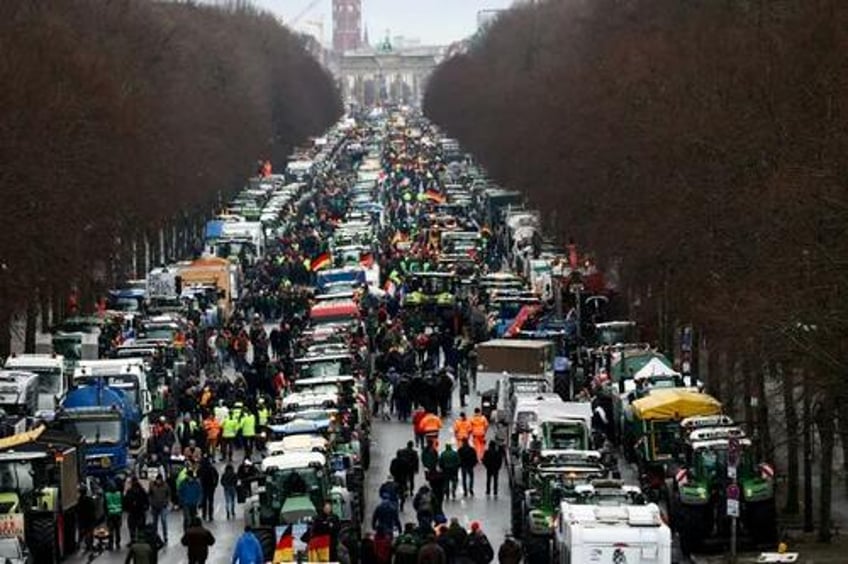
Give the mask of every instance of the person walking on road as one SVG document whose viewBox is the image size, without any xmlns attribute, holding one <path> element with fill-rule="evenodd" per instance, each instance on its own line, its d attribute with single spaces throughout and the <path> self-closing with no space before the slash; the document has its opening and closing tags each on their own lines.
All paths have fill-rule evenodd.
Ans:
<svg viewBox="0 0 848 564">
<path fill-rule="evenodd" d="M 404 532 L 396 538 L 393 544 L 394 560 L 394 564 L 417 564 L 418 560 L 419 543 L 415 533 L 415 525 L 412 523 L 406 523 L 404 527 Z"/>
<path fill-rule="evenodd" d="M 158 548 L 151 540 L 144 530 L 140 529 L 136 537 L 129 543 L 129 550 L 124 564 L 157 564 L 158 560 Z"/>
<path fill-rule="evenodd" d="M 188 564 L 205 564 L 208 557 L 209 549 L 215 543 L 215 539 L 211 532 L 202 526 L 202 521 L 198 518 L 194 518 L 190 526 L 185 532 L 181 540 L 181 544 L 187 548 Z"/>
<path fill-rule="evenodd" d="M 498 560 L 499 564 L 520 564 L 522 560 L 523 556 L 521 547 L 515 539 L 509 534 L 507 534 L 498 551 Z"/>
<path fill-rule="evenodd" d="M 426 471 L 430 471 L 436 468 L 438 461 L 439 456 L 438 452 L 433 444 L 428 444 L 422 452 L 421 458 L 421 462 L 424 467 Z"/>
<path fill-rule="evenodd" d="M 256 433 L 256 417 L 251 409 L 246 409 L 241 418 L 240 425 L 240 430 L 244 443 L 245 455 L 246 459 L 252 456 Z"/>
<path fill-rule="evenodd" d="M 392 536 L 396 530 L 399 534 L 402 530 L 397 505 L 393 503 L 387 498 L 382 498 L 381 502 L 377 506 L 374 511 L 372 519 L 372 528 L 376 531 Z"/>
<path fill-rule="evenodd" d="M 412 421 L 415 443 L 419 448 L 423 449 L 425 445 L 424 431 L 421 425 L 423 419 L 427 414 L 423 407 L 419 407 L 412 413 Z"/>
<path fill-rule="evenodd" d="M 410 470 L 402 449 L 397 451 L 396 457 L 390 462 L 390 474 L 397 487 L 399 500 L 399 506 L 401 513 L 403 510 L 406 498 L 411 492 L 408 488 Z"/>
<path fill-rule="evenodd" d="M 425 543 L 421 547 L 418 553 L 417 564 L 447 564 L 447 557 L 442 547 L 436 542 L 435 534 L 431 533 L 426 537 Z"/>
<path fill-rule="evenodd" d="M 465 439 L 458 451 L 462 481 L 463 492 L 463 496 L 474 496 L 474 469 L 478 463 L 478 459 L 476 451 L 471 446 L 468 439 Z"/>
<path fill-rule="evenodd" d="M 149 496 L 153 530 L 158 532 L 159 523 L 161 523 L 163 541 L 167 545 L 168 539 L 167 519 L 169 504 L 171 497 L 170 489 L 162 474 L 159 473 L 150 486 Z"/>
<path fill-rule="evenodd" d="M 490 542 L 487 537 L 483 532 L 479 522 L 473 521 L 470 526 L 471 531 L 467 539 L 466 550 L 472 561 L 476 564 L 489 564 L 494 558 L 494 550 Z"/>
<path fill-rule="evenodd" d="M 478 456 L 478 459 L 482 459 L 485 450 L 486 442 L 486 435 L 489 424 L 487 419 L 482 413 L 481 408 L 475 408 L 474 415 L 471 419 L 471 432 L 474 442 L 474 446 Z"/>
<path fill-rule="evenodd" d="M 178 490 L 180 503 L 183 513 L 183 520 L 184 530 L 188 528 L 193 518 L 197 516 L 198 505 L 202 502 L 202 487 L 194 472 L 189 471 L 180 485 Z"/>
<path fill-rule="evenodd" d="M 240 422 L 234 411 L 230 411 L 221 426 L 221 461 L 232 461 L 234 443 L 240 428 Z"/>
<path fill-rule="evenodd" d="M 486 470 L 486 495 L 489 495 L 493 488 L 495 498 L 498 494 L 498 478 L 500 469 L 503 463 L 503 454 L 502 450 L 495 441 L 490 441 L 487 449 L 483 457 L 483 464 Z"/>
<path fill-rule="evenodd" d="M 224 491 L 226 515 L 227 519 L 234 518 L 235 516 L 235 509 L 236 503 L 238 478 L 232 464 L 227 464 L 220 480 L 221 485 Z"/>
<path fill-rule="evenodd" d="M 252 532 L 249 526 L 245 526 L 244 532 L 239 538 L 236 544 L 231 562 L 231 564 L 264 564 L 265 561 L 262 547 L 258 539 Z"/>
<path fill-rule="evenodd" d="M 127 521 L 130 538 L 130 544 L 136 537 L 136 533 L 145 526 L 147 513 L 149 508 L 149 502 L 148 493 L 145 491 L 137 477 L 134 476 L 131 480 L 130 488 L 124 496 L 123 504 L 128 516 Z"/>
<path fill-rule="evenodd" d="M 112 481 L 107 487 L 105 495 L 105 500 L 107 519 L 107 524 L 110 535 L 109 540 L 109 551 L 116 547 L 120 550 L 121 540 L 121 532 L 123 524 L 123 496 L 121 492 Z"/>
<path fill-rule="evenodd" d="M 419 457 L 414 447 L 413 441 L 407 441 L 407 447 L 401 451 L 404 460 L 408 470 L 408 485 L 407 490 L 411 496 L 415 491 L 415 476 L 419 471 L 420 466 Z"/>
<path fill-rule="evenodd" d="M 471 421 L 468 420 L 465 412 L 460 412 L 459 418 L 454 422 L 453 427 L 454 438 L 455 438 L 457 448 L 460 448 L 465 441 L 471 439 L 472 427 Z"/>
<path fill-rule="evenodd" d="M 426 413 L 421 420 L 420 426 L 426 441 L 434 446 L 434 448 L 438 448 L 439 433 L 441 429 L 442 425 L 441 419 L 435 413 Z"/>
<path fill-rule="evenodd" d="M 413 508 L 415 509 L 418 522 L 419 529 L 425 530 L 429 530 L 434 516 L 434 502 L 433 495 L 429 486 L 423 484 L 416 494 L 413 500 Z"/>
<path fill-rule="evenodd" d="M 447 443 L 439 459 L 439 464 L 445 475 L 447 489 L 446 487 L 445 498 L 449 495 L 452 499 L 456 499 L 456 493 L 458 482 L 459 471 L 461 464 L 459 456 L 450 443 Z"/>
<path fill-rule="evenodd" d="M 204 520 L 209 521 L 213 520 L 214 508 L 214 494 L 219 482 L 219 474 L 213 463 L 211 456 L 203 459 L 199 471 L 199 478 L 202 490 L 201 515 Z"/>
</svg>

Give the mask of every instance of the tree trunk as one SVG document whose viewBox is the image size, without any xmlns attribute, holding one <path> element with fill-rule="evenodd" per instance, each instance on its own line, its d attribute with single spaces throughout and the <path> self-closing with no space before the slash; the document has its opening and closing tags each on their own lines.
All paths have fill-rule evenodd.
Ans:
<svg viewBox="0 0 848 564">
<path fill-rule="evenodd" d="M 720 368 L 718 373 L 723 380 L 721 387 L 722 387 L 720 399 L 724 403 L 726 412 L 733 418 L 737 418 L 735 407 L 736 407 L 735 365 L 726 351 L 722 351 L 720 361 Z"/>
<path fill-rule="evenodd" d="M 48 332 L 51 326 L 51 309 L 49 295 L 50 297 L 49 288 L 43 287 L 38 289 L 39 303 L 39 309 L 41 320 L 40 330 L 44 333 Z"/>
<path fill-rule="evenodd" d="M 8 308 L 8 304 L 0 304 L 0 358 L 6 359 L 11 353 L 11 344 L 12 332 L 11 334 L 12 316 L 11 312 Z"/>
<path fill-rule="evenodd" d="M 24 353 L 35 353 L 36 345 L 36 336 L 38 317 L 37 297 L 33 294 L 28 300 L 26 310 L 25 326 L 24 345 Z"/>
<path fill-rule="evenodd" d="M 802 418 L 804 439 L 803 444 L 804 478 L 804 512 L 803 527 L 805 532 L 812 532 L 814 528 L 813 505 L 812 470 L 813 452 L 812 420 L 811 405 L 811 385 L 809 381 L 812 375 L 805 371 L 803 378 L 803 411 Z"/>
<path fill-rule="evenodd" d="M 835 415 L 837 419 L 838 430 L 841 442 L 843 455 L 842 473 L 846 480 L 846 494 L 848 497 L 848 403 L 848 399 L 845 392 L 840 390 L 838 400 L 836 403 L 836 410 Z"/>
<path fill-rule="evenodd" d="M 820 473 L 819 519 L 818 538 L 819 542 L 828 543 L 831 539 L 831 506 L 832 484 L 832 472 L 835 442 L 835 430 L 833 402 L 833 397 L 826 397 L 816 409 L 816 424 L 821 442 Z"/>
<path fill-rule="evenodd" d="M 799 471 L 798 454 L 800 450 L 800 444 L 798 430 L 798 417 L 795 400 L 795 381 L 793 368 L 784 369 L 783 365 L 778 365 L 777 370 L 782 374 L 784 414 L 786 425 L 787 442 L 786 446 L 787 468 L 787 496 L 784 511 L 788 514 L 795 515 L 799 514 Z"/>
<path fill-rule="evenodd" d="M 759 368 L 757 362 L 741 360 L 738 364 L 738 370 L 733 372 L 741 379 L 743 394 L 742 396 L 744 405 L 743 408 L 745 426 L 744 426 L 747 436 L 756 438 L 755 433 L 756 425 L 754 403 L 755 386 L 753 381 L 756 376 L 748 374 L 750 370 L 753 366 L 754 372 L 758 372 Z"/>
<path fill-rule="evenodd" d="M 64 302 L 63 287 L 54 287 L 52 290 L 52 305 L 51 309 L 53 326 L 58 325 L 64 318 Z"/>
<path fill-rule="evenodd" d="M 762 370 L 757 371 L 755 375 L 755 393 L 758 401 L 756 410 L 757 430 L 761 452 L 761 459 L 766 461 L 773 465 L 775 461 L 774 445 L 770 434 L 768 400 L 766 396 L 766 372 L 768 372 L 769 377 L 774 379 L 776 375 L 775 370 L 775 365 L 767 361 L 763 363 Z"/>
</svg>

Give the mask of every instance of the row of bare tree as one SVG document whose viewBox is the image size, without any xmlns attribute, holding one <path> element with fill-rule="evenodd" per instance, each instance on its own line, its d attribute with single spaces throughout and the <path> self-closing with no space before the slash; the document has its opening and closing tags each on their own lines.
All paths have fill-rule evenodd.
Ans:
<svg viewBox="0 0 848 564">
<path fill-rule="evenodd" d="M 848 447 L 848 150 L 848 5 L 837 0 L 732 0 L 728 1 L 632 0 L 541 2 L 506 12 L 463 53 L 445 61 L 430 79 L 424 103 L 426 113 L 473 152 L 500 183 L 522 188 L 555 226 L 560 238 L 574 237 L 596 252 L 598 260 L 618 272 L 633 315 L 650 327 L 669 350 L 677 325 L 692 323 L 711 353 L 700 369 L 709 386 L 752 431 L 763 454 L 787 474 L 787 510 L 799 511 L 799 454 L 805 446 L 821 466 L 818 520 L 822 539 L 830 538 L 833 449 L 838 434 Z M 805 499 L 806 526 L 812 527 L 812 499 Z M 779 410 L 780 421 L 770 421 L 769 411 Z"/>
<path fill-rule="evenodd" d="M 268 158 L 282 166 L 292 146 L 325 129 L 342 113 L 340 99 L 331 77 L 303 48 L 302 40 L 270 16 L 237 4 L 216 7 L 144 0 L 72 0 L 61 2 L 0 2 L 0 189 L 6 226 L 0 240 L 0 357 L 9 349 L 10 318 L 28 311 L 28 329 L 33 329 L 35 311 L 59 315 L 70 287 L 77 287 L 86 301 L 114 279 L 135 274 L 130 266 L 171 258 L 193 245 L 192 235 L 220 198 L 227 198 L 252 171 L 257 158 Z"/>
</svg>

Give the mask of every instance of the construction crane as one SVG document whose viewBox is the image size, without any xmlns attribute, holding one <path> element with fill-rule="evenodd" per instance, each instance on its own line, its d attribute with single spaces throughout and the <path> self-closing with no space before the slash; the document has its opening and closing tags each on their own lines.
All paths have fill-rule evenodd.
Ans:
<svg viewBox="0 0 848 564">
<path fill-rule="evenodd" d="M 315 8 L 323 0 L 312 0 L 307 6 L 287 23 L 288 27 L 294 28 L 299 22 L 299 21 Z"/>
</svg>

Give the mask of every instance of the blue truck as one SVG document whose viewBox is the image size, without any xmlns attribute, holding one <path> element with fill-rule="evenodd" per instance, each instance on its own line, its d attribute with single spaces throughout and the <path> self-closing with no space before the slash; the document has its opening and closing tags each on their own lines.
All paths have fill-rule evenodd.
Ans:
<svg viewBox="0 0 848 564">
<path fill-rule="evenodd" d="M 55 421 L 57 426 L 64 431 L 79 435 L 83 440 L 84 467 L 87 475 L 105 479 L 120 477 L 126 474 L 129 468 L 129 453 L 133 421 L 139 421 L 139 411 L 129 402 L 122 391 L 108 386 L 100 379 L 88 385 L 81 386 L 68 393 L 57 412 Z"/>
</svg>

